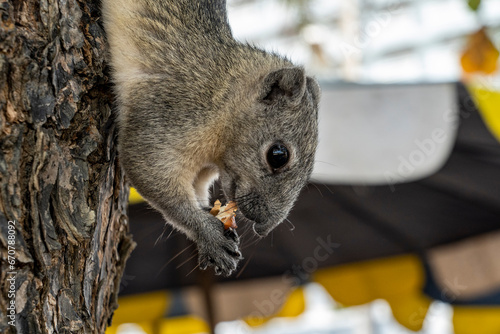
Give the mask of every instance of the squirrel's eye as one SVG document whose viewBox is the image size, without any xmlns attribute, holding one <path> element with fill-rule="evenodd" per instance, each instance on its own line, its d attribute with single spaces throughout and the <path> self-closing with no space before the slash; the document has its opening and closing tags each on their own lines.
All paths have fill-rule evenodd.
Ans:
<svg viewBox="0 0 500 334">
<path fill-rule="evenodd" d="M 267 161 L 270 166 L 273 170 L 276 170 L 286 165 L 289 160 L 289 153 L 287 148 L 283 145 L 278 143 L 279 144 L 275 144 L 270 147 L 267 153 Z"/>
</svg>

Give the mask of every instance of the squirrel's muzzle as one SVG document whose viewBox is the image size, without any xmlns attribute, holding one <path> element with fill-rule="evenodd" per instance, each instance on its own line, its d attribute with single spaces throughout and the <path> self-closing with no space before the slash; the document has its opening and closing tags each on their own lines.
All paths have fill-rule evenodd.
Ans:
<svg viewBox="0 0 500 334">
<path fill-rule="evenodd" d="M 253 227 L 254 233 L 260 237 L 265 237 L 279 224 L 272 224 L 254 223 Z"/>
</svg>

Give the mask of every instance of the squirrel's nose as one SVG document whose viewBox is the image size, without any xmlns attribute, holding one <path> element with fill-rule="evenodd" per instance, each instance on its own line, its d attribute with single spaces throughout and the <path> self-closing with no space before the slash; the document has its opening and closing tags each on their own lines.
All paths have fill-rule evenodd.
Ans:
<svg viewBox="0 0 500 334">
<path fill-rule="evenodd" d="M 254 233 L 260 237 L 264 237 L 268 235 L 272 228 L 272 226 L 268 226 L 263 224 L 255 223 L 254 223 L 253 227 Z"/>
</svg>

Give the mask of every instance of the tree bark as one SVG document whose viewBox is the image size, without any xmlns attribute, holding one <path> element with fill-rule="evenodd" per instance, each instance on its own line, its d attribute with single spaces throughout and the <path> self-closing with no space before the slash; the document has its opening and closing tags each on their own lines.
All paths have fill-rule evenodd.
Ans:
<svg viewBox="0 0 500 334">
<path fill-rule="evenodd" d="M 111 106 L 112 98 L 106 61 L 107 46 L 100 20 L 99 0 L 0 0 L 0 266 L 0 333 L 103 333 L 117 306 L 116 300 L 126 260 L 134 246 L 128 231 L 126 212 L 128 189 L 116 156 L 116 130 Z"/>
</svg>

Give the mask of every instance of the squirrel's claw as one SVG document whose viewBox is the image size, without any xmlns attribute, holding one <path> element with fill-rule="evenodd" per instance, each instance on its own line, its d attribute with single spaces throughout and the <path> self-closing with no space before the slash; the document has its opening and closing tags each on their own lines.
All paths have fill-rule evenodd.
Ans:
<svg viewBox="0 0 500 334">
<path fill-rule="evenodd" d="M 222 231 L 222 224 L 221 229 L 214 235 L 205 236 L 205 240 L 197 245 L 199 245 L 199 267 L 203 270 L 210 266 L 214 267 L 215 274 L 228 276 L 235 271 L 239 261 L 243 258 L 241 253 L 239 250 L 239 238 L 236 232 L 232 229 Z M 220 220 L 216 222 L 220 225 Z"/>
</svg>

